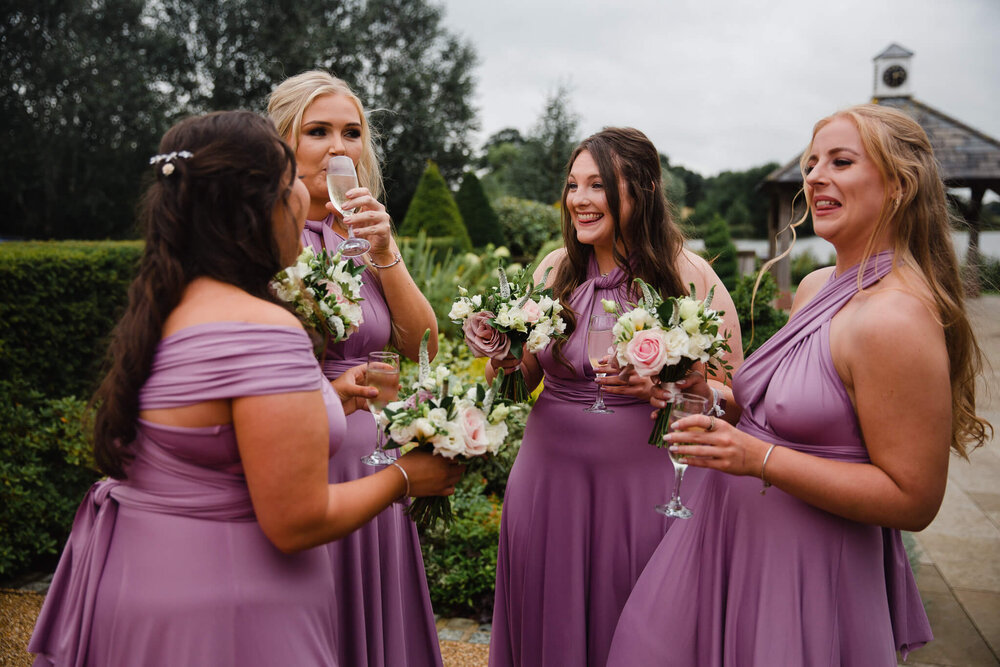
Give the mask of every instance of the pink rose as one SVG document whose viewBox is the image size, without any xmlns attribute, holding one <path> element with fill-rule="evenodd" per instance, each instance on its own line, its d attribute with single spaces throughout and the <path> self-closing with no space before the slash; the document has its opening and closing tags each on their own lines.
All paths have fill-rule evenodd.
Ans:
<svg viewBox="0 0 1000 667">
<path fill-rule="evenodd" d="M 321 280 L 318 284 L 324 287 L 328 294 L 334 295 L 337 303 L 340 304 L 345 303 L 347 300 L 344 295 L 341 287 L 337 282 L 326 280 Z"/>
<path fill-rule="evenodd" d="M 536 323 L 542 316 L 542 311 L 538 304 L 532 299 L 528 299 L 521 308 L 526 323 Z"/>
<path fill-rule="evenodd" d="M 488 448 L 487 423 L 485 415 L 477 407 L 465 407 L 458 410 L 458 429 L 465 444 L 465 455 L 472 457 L 485 454 Z"/>
<path fill-rule="evenodd" d="M 488 311 L 479 311 L 468 317 L 463 324 L 463 329 L 466 343 L 475 356 L 501 359 L 507 356 L 510 348 L 510 341 L 506 334 L 498 331 L 487 321 L 495 315 Z"/>
<path fill-rule="evenodd" d="M 631 340 L 627 343 L 625 352 L 628 362 L 632 364 L 639 376 L 646 377 L 658 374 L 665 364 L 668 356 L 668 347 L 664 331 L 657 329 L 645 329 L 637 332 Z"/>
</svg>

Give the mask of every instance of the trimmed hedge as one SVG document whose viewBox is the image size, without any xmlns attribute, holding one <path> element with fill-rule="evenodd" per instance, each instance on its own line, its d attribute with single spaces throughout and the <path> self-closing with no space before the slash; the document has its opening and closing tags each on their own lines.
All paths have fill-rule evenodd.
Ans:
<svg viewBox="0 0 1000 667">
<path fill-rule="evenodd" d="M 406 236 L 416 236 L 421 230 L 431 237 L 452 237 L 452 244 L 458 243 L 463 251 L 471 250 L 472 244 L 457 204 L 437 166 L 433 161 L 428 160 L 426 168 L 421 177 L 400 228 L 400 234 Z"/>
<path fill-rule="evenodd" d="M 134 275 L 143 244 L 137 241 L 121 242 L 0 242 L 0 376 L 21 390 L 29 388 L 50 397 L 89 396 L 95 388 L 109 335 L 127 303 L 127 291 Z"/>
</svg>

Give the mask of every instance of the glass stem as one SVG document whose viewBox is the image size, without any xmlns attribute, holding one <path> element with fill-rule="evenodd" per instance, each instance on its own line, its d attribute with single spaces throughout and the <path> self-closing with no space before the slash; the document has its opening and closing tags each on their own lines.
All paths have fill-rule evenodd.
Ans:
<svg viewBox="0 0 1000 667">
<path fill-rule="evenodd" d="M 686 464 L 677 464 L 675 461 L 674 468 L 674 474 L 675 476 L 674 483 L 670 505 L 671 508 L 678 508 L 682 506 L 680 495 L 680 490 L 683 477 L 686 470 Z"/>
<path fill-rule="evenodd" d="M 603 396 L 603 385 L 598 382 L 597 398 L 594 407 L 598 409 L 605 409 L 605 406 Z M 597 373 L 596 376 L 599 379 L 606 377 L 606 373 Z"/>
</svg>

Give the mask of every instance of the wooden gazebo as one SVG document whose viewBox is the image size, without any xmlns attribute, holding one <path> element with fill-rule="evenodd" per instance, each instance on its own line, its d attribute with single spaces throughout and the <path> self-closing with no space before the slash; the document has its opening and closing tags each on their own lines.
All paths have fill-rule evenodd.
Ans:
<svg viewBox="0 0 1000 667">
<path fill-rule="evenodd" d="M 909 61 L 914 53 L 894 44 L 875 57 L 874 103 L 899 109 L 914 118 L 927 133 L 941 168 L 942 177 L 949 188 L 970 188 L 971 194 L 970 204 L 964 215 L 969 233 L 969 243 L 965 261 L 968 271 L 966 282 L 969 294 L 979 294 L 979 247 L 980 215 L 983 198 L 988 189 L 1000 195 L 1000 142 L 913 98 L 909 91 Z M 802 186 L 802 177 L 799 168 L 799 156 L 790 161 L 767 176 L 762 187 L 770 196 L 770 210 L 768 223 L 770 256 L 774 257 L 786 248 L 790 238 L 788 234 L 778 234 L 790 221 L 801 217 L 804 212 L 804 202 L 802 196 L 796 197 Z M 780 289 L 786 294 L 791 289 L 788 258 L 775 265 L 774 274 Z"/>
</svg>

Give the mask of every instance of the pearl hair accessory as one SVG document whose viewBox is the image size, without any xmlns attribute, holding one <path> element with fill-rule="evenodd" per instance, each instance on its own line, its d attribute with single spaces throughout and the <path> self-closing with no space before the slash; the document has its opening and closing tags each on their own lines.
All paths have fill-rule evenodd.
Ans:
<svg viewBox="0 0 1000 667">
<path fill-rule="evenodd" d="M 150 158 L 150 164 L 155 165 L 160 163 L 164 163 L 160 170 L 164 176 L 169 176 L 174 172 L 175 166 L 171 163 L 177 158 L 187 159 L 193 157 L 193 153 L 185 150 L 181 151 L 174 151 L 169 153 L 156 155 Z"/>
</svg>

